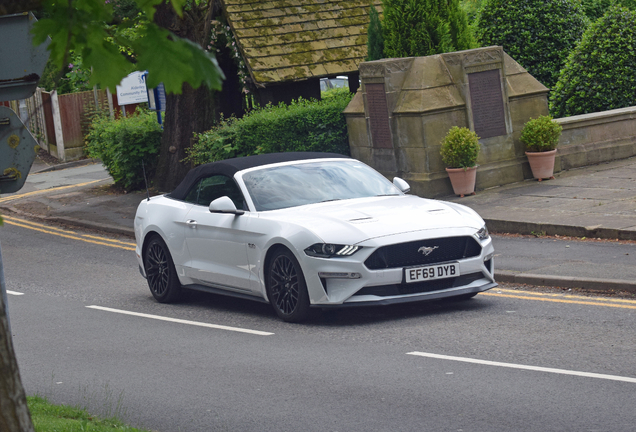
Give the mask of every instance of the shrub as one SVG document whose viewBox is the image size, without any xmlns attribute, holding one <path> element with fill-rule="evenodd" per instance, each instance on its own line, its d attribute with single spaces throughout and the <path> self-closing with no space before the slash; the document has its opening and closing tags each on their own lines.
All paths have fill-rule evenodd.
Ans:
<svg viewBox="0 0 636 432">
<path fill-rule="evenodd" d="M 595 21 L 599 18 L 604 15 L 607 10 L 612 6 L 622 6 L 634 10 L 636 9 L 636 0 L 582 0 L 582 5 L 586 15 L 591 21 Z"/>
<path fill-rule="evenodd" d="M 276 106 L 271 105 L 253 110 L 240 119 L 232 118 L 222 120 L 221 124 L 209 131 L 196 135 L 196 142 L 188 151 L 187 160 L 197 165 L 229 158 L 266 153 L 298 151 L 332 152 L 349 155 L 349 148 L 346 122 L 342 112 L 347 106 L 353 95 L 345 89 L 335 89 L 326 93 L 324 100 L 320 101 L 299 99 L 288 106 L 282 103 Z"/>
<path fill-rule="evenodd" d="M 477 42 L 479 41 L 477 24 L 479 15 L 483 4 L 486 0 L 464 0 L 459 3 L 461 8 L 467 16 L 467 20 L 471 34 L 472 39 L 474 42 L 472 47 L 477 47 L 481 45 Z"/>
<path fill-rule="evenodd" d="M 321 97 L 322 101 L 334 98 L 339 98 L 350 101 L 353 95 L 350 93 L 348 85 L 343 86 L 345 87 L 338 87 L 325 90 L 321 92 Z"/>
<path fill-rule="evenodd" d="M 607 9 L 611 6 L 613 0 L 582 0 L 582 4 L 584 11 L 586 15 L 591 21 L 595 21 L 603 15 Z"/>
<path fill-rule="evenodd" d="M 636 13 L 625 8 L 613 7 L 586 31 L 580 43 L 570 56 L 550 97 L 550 112 L 556 117 L 561 117 L 603 111 L 636 105 Z"/>
<path fill-rule="evenodd" d="M 526 146 L 526 150 L 530 152 L 542 152 L 554 150 L 557 147 L 562 130 L 562 126 L 554 121 L 551 116 L 540 116 L 536 119 L 530 119 L 524 126 L 521 133 L 520 139 Z"/>
<path fill-rule="evenodd" d="M 557 81 L 559 73 L 565 62 L 569 53 L 575 46 L 588 23 L 579 0 L 532 0 L 522 1 L 486 0 L 480 14 L 478 26 L 483 46 L 501 45 L 508 54 L 525 68 L 538 80 L 548 87 L 553 87 Z"/>
<path fill-rule="evenodd" d="M 474 47 L 475 43 L 468 25 L 466 14 L 459 6 L 458 0 L 383 0 L 383 13 L 384 19 L 382 23 L 384 38 L 384 56 L 388 58 L 395 57 L 425 56 L 467 49 Z"/>
<path fill-rule="evenodd" d="M 479 138 L 475 132 L 465 127 L 460 127 L 454 126 L 449 131 L 442 142 L 440 152 L 443 162 L 450 168 L 470 168 L 475 166 L 480 149 Z"/>
<path fill-rule="evenodd" d="M 464 10 L 467 15 L 468 21 L 471 22 L 476 20 L 482 7 L 484 0 L 464 0 L 460 2 L 460 7 Z"/>
<path fill-rule="evenodd" d="M 114 180 L 115 184 L 127 190 L 134 190 L 142 188 L 144 183 L 142 160 L 145 166 L 147 177 L 151 178 L 156 165 L 160 147 L 162 132 L 161 126 L 157 123 L 156 114 L 138 109 L 134 115 L 117 120 L 112 120 L 106 116 L 97 116 L 91 124 L 89 133 L 86 138 L 87 155 L 101 159 L 107 170 Z"/>
<path fill-rule="evenodd" d="M 382 25 L 377 10 L 373 4 L 371 4 L 370 11 L 370 20 L 367 31 L 367 52 L 368 54 L 366 60 L 371 61 L 381 59 L 383 58 L 384 45 Z"/>
</svg>

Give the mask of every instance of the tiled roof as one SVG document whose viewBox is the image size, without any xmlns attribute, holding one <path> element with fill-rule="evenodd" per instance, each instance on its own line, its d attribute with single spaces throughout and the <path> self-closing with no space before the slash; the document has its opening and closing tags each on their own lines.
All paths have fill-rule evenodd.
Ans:
<svg viewBox="0 0 636 432">
<path fill-rule="evenodd" d="M 381 12 L 381 0 L 270 0 L 224 0 L 228 21 L 235 35 L 253 78 L 257 84 L 265 84 L 341 74 L 357 71 L 359 63 L 363 61 L 367 54 L 367 28 L 369 20 L 369 9 L 372 1 Z"/>
</svg>

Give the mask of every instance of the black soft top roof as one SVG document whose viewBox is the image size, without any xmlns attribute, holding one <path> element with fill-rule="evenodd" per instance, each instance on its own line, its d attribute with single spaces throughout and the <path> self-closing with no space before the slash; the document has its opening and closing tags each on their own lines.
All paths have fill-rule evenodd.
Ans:
<svg viewBox="0 0 636 432">
<path fill-rule="evenodd" d="M 274 153 L 243 157 L 235 158 L 201 165 L 189 171 L 184 179 L 168 196 L 175 199 L 183 200 L 191 188 L 202 178 L 220 174 L 232 177 L 236 172 L 250 168 L 277 163 L 312 159 L 333 158 L 348 158 L 348 156 L 332 153 L 308 152 L 288 152 L 286 153 Z"/>
</svg>

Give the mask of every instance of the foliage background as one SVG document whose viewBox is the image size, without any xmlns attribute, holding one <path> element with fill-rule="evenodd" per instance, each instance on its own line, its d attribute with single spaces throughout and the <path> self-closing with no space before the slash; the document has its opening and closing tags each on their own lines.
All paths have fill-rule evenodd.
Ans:
<svg viewBox="0 0 636 432">
<path fill-rule="evenodd" d="M 383 15 L 384 57 L 389 58 L 394 58 L 416 56 L 424 56 L 472 48 L 476 46 L 468 25 L 466 14 L 459 6 L 459 0 L 383 0 Z"/>
<path fill-rule="evenodd" d="M 550 111 L 556 117 L 562 117 L 608 110 L 636 105 L 636 12 L 620 7 L 613 7 L 601 18 L 590 26 L 584 35 L 581 42 L 570 56 L 550 97 Z"/>
<path fill-rule="evenodd" d="M 367 32 L 368 37 L 367 42 L 367 61 L 371 61 L 381 59 L 385 56 L 383 54 L 384 50 L 383 27 L 377 10 L 373 4 L 371 4 L 369 13 L 370 19 Z"/>
<path fill-rule="evenodd" d="M 581 2 L 586 15 L 590 20 L 595 21 L 602 16 L 603 16 L 608 9 L 613 6 L 621 6 L 626 7 L 632 10 L 636 9 L 636 0 L 582 0 Z"/>
<path fill-rule="evenodd" d="M 288 106 L 281 104 L 274 106 L 270 105 L 253 110 L 240 119 L 232 118 L 222 120 L 221 124 L 209 131 L 196 135 L 196 142 L 188 153 L 187 160 L 196 165 L 236 157 L 275 152 L 302 151 L 331 152 L 349 155 L 348 135 L 343 111 L 353 96 L 347 89 L 335 89 L 323 93 L 323 101 L 298 99 L 294 101 Z"/>
<path fill-rule="evenodd" d="M 156 165 L 160 147 L 162 132 L 161 126 L 158 124 L 155 113 L 138 109 L 133 115 L 117 120 L 112 120 L 107 116 L 96 116 L 90 126 L 90 131 L 86 137 L 86 149 L 89 156 L 101 159 L 107 170 L 113 178 L 115 184 L 128 191 L 144 188 L 144 180 L 142 162 L 145 166 L 147 177 L 151 179 Z"/>
<path fill-rule="evenodd" d="M 585 15 L 580 0 L 528 0 L 522 1 L 486 0 L 479 16 L 478 27 L 483 46 L 502 45 L 505 52 L 527 69 L 529 73 L 549 88 L 556 84 L 560 71 L 570 52 L 576 45 L 589 21 Z"/>
</svg>

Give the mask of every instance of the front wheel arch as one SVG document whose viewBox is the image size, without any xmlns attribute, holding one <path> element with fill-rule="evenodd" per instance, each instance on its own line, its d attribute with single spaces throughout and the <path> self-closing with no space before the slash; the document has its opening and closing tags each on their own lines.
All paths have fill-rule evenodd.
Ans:
<svg viewBox="0 0 636 432">
<path fill-rule="evenodd" d="M 147 236 L 144 242 L 142 260 L 149 288 L 154 298 L 161 303 L 170 303 L 178 300 L 181 295 L 182 290 L 170 251 L 166 243 L 159 234 Z"/>
<path fill-rule="evenodd" d="M 264 263 L 263 270 L 266 294 L 270 303 L 279 317 L 288 322 L 301 322 L 310 317 L 310 303 L 305 276 L 299 261 L 291 250 L 283 245 L 276 245 L 268 250 Z"/>
<path fill-rule="evenodd" d="M 141 254 L 142 258 L 145 255 L 148 245 L 150 242 L 154 237 L 158 237 L 162 239 L 165 243 L 165 241 L 161 236 L 160 234 L 155 231 L 150 231 L 145 235 L 141 250 Z"/>
</svg>

